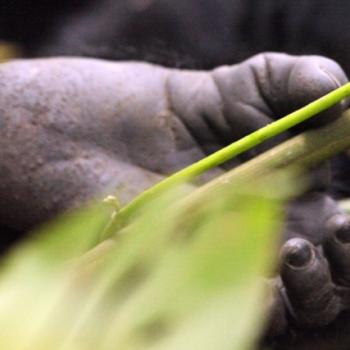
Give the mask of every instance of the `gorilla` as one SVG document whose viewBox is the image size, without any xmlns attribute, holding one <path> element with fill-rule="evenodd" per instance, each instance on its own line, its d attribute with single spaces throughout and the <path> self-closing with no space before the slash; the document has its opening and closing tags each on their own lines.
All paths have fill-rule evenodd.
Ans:
<svg viewBox="0 0 350 350">
<path fill-rule="evenodd" d="M 117 191 L 124 203 L 161 178 L 255 130 L 347 82 L 346 73 L 350 73 L 350 42 L 346 25 L 350 4 L 344 0 L 335 1 L 241 0 L 195 1 L 191 0 L 78 0 L 55 2 L 48 0 L 32 1 L 14 0 L 0 3 L 0 39 L 18 42 L 26 59 L 1 64 L 0 69 L 0 174 L 0 222 L 3 247 L 27 231 L 58 213 L 98 194 Z M 338 196 L 348 196 L 350 187 L 346 177 L 346 155 L 342 155 L 332 172 L 335 177 L 329 188 L 327 166 L 316 169 L 310 176 L 313 180 L 309 190 L 289 204 L 285 229 L 286 240 L 281 249 L 281 273 L 271 282 L 275 293 L 271 305 L 271 321 L 266 338 L 269 345 L 276 349 L 350 349 L 350 220 L 339 208 L 330 194 L 330 189 Z M 346 103 L 342 103 L 321 114 L 309 127 L 316 127 L 337 118 L 346 107 Z M 254 156 L 286 138 L 286 134 L 241 156 L 233 166 Z M 280 51 L 285 53 L 257 53 L 265 51 Z M 226 170 L 220 167 L 215 174 Z"/>
<path fill-rule="evenodd" d="M 350 3 L 345 0 L 336 0 L 332 2 L 325 0 L 306 0 L 298 3 L 290 0 L 209 0 L 203 1 L 165 0 L 64 0 L 57 2 L 51 0 L 9 0 L 0 2 L 0 39 L 19 42 L 26 57 L 67 55 L 96 57 L 117 60 L 138 60 L 151 62 L 171 67 L 210 69 L 220 65 L 237 63 L 257 53 L 271 51 L 276 51 L 294 54 L 321 54 L 336 60 L 349 74 L 350 33 L 348 29 L 348 17 L 350 10 Z"/>
</svg>

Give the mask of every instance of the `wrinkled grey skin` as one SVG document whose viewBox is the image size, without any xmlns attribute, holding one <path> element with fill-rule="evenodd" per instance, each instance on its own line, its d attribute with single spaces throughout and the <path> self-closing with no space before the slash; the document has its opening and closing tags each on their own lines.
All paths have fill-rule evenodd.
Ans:
<svg viewBox="0 0 350 350">
<path fill-rule="evenodd" d="M 9 231 L 23 233 L 61 212 L 97 195 L 117 192 L 124 203 L 163 176 L 187 165 L 318 97 L 346 82 L 346 78 L 340 67 L 331 60 L 314 56 L 296 57 L 280 54 L 260 54 L 238 65 L 221 67 L 208 72 L 168 69 L 144 63 L 128 62 L 113 63 L 101 60 L 62 58 L 17 61 L 0 65 L 0 225 Z M 282 262 L 281 277 L 275 285 L 275 296 L 271 304 L 272 322 L 268 333 L 275 344 L 283 344 L 277 336 L 293 333 L 302 346 L 310 346 L 308 339 L 312 331 L 300 336 L 299 327 L 311 329 L 334 323 L 340 312 L 349 307 L 348 289 L 341 287 L 350 285 L 350 248 L 335 238 L 338 232 L 350 236 L 348 217 L 340 212 L 335 203 L 324 191 L 324 181 L 318 181 L 311 190 L 289 206 L 289 219 L 286 224 L 286 237 L 290 238 L 282 248 Z M 326 112 L 308 126 L 315 126 L 331 120 L 339 115 L 345 106 L 339 104 Z M 252 150 L 227 166 L 232 166 L 255 155 L 286 137 L 285 135 Z M 324 245 L 324 252 L 314 247 Z M 342 339 L 338 345 L 350 344 Z M 224 168 L 211 174 L 222 172 Z"/>
</svg>

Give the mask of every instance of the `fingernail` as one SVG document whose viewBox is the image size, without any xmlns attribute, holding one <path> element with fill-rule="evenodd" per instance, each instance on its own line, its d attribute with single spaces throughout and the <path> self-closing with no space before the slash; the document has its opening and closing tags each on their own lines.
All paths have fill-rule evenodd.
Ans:
<svg viewBox="0 0 350 350">
<path fill-rule="evenodd" d="M 310 244 L 304 241 L 299 241 L 297 242 L 293 242 L 287 249 L 287 251 L 285 257 L 285 263 L 292 267 L 296 268 L 300 268 L 306 266 L 311 260 L 313 255 L 312 250 Z"/>
</svg>

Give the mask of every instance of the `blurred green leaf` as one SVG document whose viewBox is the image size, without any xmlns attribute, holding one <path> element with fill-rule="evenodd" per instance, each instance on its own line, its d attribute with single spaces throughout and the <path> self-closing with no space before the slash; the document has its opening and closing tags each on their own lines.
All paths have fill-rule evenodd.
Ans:
<svg viewBox="0 0 350 350">
<path fill-rule="evenodd" d="M 275 187 L 276 179 L 250 189 L 242 184 L 231 190 L 219 191 L 214 198 L 207 198 L 191 213 L 185 213 L 177 206 L 172 205 L 181 195 L 181 191 L 173 190 L 148 203 L 131 225 L 118 233 L 113 240 L 106 241 L 90 250 L 104 229 L 114 211 L 110 207 L 100 204 L 67 216 L 59 221 L 44 228 L 25 244 L 13 252 L 3 263 L 4 267 L 0 276 L 0 347 L 5 349 L 52 350 L 124 349 L 128 350 L 217 349 L 244 350 L 252 348 L 263 324 L 265 291 L 261 277 L 272 269 L 281 222 L 280 200 Z M 283 179 L 280 184 L 290 186 Z"/>
</svg>

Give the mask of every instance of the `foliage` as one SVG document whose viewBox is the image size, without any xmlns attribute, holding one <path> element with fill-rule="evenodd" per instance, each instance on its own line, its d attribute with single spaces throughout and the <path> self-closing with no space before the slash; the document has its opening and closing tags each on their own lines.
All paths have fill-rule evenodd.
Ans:
<svg viewBox="0 0 350 350">
<path fill-rule="evenodd" d="M 318 115 L 319 113 L 340 102 L 350 95 L 350 82 L 343 85 L 323 96 L 315 100 L 303 107 L 247 135 L 227 146 L 171 175 L 143 192 L 119 211 L 118 216 L 119 221 L 126 222 L 140 206 L 163 191 L 169 189 L 173 186 L 189 181 L 208 170 L 220 165 L 229 160 L 269 139 L 282 133 L 307 120 Z"/>
<path fill-rule="evenodd" d="M 88 209 L 69 215 L 43 229 L 27 242 L 13 251 L 3 262 L 0 277 L 0 348 L 15 350 L 19 349 L 34 350 L 50 349 L 85 350 L 91 349 L 160 350 L 183 349 L 251 349 L 263 325 L 266 291 L 261 277 L 272 268 L 281 218 L 279 210 L 280 198 L 276 193 L 275 178 L 268 183 L 254 185 L 253 192 L 247 190 L 247 186 L 239 184 L 229 191 L 221 192 L 205 201 L 182 221 L 183 212 L 173 205 L 182 194 L 180 189 L 171 191 L 148 203 L 137 219 L 113 238 L 94 246 L 110 217 L 112 208 L 105 204 L 94 205 Z"/>
</svg>

